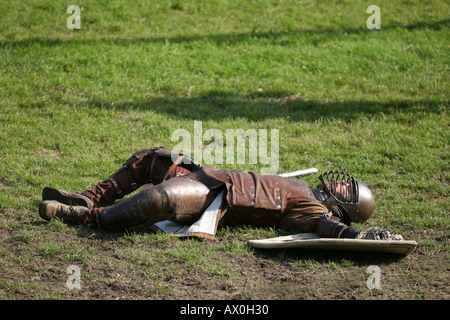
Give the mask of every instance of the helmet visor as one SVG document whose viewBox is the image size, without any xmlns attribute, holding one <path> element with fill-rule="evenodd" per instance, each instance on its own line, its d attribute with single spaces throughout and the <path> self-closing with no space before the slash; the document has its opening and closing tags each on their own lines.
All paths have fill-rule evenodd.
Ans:
<svg viewBox="0 0 450 320">
<path fill-rule="evenodd" d="M 321 182 L 321 187 L 332 197 L 337 201 L 342 204 L 359 204 L 358 193 L 358 184 L 356 180 L 352 176 L 347 173 L 340 171 L 331 171 L 323 174 L 318 178 Z"/>
</svg>

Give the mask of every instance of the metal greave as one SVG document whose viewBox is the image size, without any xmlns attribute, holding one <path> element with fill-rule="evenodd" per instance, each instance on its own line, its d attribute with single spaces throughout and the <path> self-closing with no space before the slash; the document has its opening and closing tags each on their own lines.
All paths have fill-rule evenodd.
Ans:
<svg viewBox="0 0 450 320">
<path fill-rule="evenodd" d="M 170 218 L 170 214 L 166 212 L 163 207 L 162 195 L 159 189 L 154 186 L 148 188 L 144 188 L 141 192 L 122 201 L 112 206 L 107 208 L 101 213 L 99 221 L 101 227 L 109 231 L 116 231 L 123 230 L 124 228 L 136 226 L 145 222 L 150 219 L 154 219 L 155 222 L 165 220 Z"/>
<path fill-rule="evenodd" d="M 110 231 L 113 231 L 145 223 L 147 225 L 155 223 L 159 221 L 170 219 L 182 224 L 189 224 L 195 222 L 200 216 L 203 211 L 211 204 L 216 195 L 203 184 L 195 180 L 183 177 L 175 177 L 155 186 L 149 185 L 143 188 L 141 192 L 118 203 L 105 209 L 100 216 L 100 226 Z"/>
</svg>

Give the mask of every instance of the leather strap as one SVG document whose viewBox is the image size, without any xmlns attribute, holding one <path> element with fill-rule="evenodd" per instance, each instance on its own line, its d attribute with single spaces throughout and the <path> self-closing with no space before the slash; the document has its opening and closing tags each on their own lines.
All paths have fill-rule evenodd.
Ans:
<svg viewBox="0 0 450 320">
<path fill-rule="evenodd" d="M 153 179 L 153 172 L 157 157 L 157 153 L 155 152 L 153 152 L 152 155 L 152 159 L 149 172 L 149 182 L 151 183 Z"/>
<path fill-rule="evenodd" d="M 342 228 L 339 233 L 337 237 L 337 238 L 341 238 L 342 234 L 348 229 L 350 228 L 347 226 L 346 226 Z"/>
<path fill-rule="evenodd" d="M 117 195 L 119 195 L 123 192 L 122 191 L 115 179 L 111 178 L 110 179 L 110 180 L 112 183 L 117 193 Z"/>
<path fill-rule="evenodd" d="M 180 155 L 173 163 L 170 167 L 168 171 L 166 173 L 163 179 L 163 181 L 166 181 L 167 177 L 169 177 L 169 176 L 182 160 L 184 157 L 184 155 Z"/>
</svg>

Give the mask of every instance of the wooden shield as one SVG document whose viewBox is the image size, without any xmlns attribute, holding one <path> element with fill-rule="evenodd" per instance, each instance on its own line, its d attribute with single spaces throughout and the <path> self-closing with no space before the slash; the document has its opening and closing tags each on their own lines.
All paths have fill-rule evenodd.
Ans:
<svg viewBox="0 0 450 320">
<path fill-rule="evenodd" d="M 267 249 L 293 248 L 306 249 L 329 250 L 354 251 L 367 252 L 380 252 L 407 255 L 411 253 L 417 246 L 417 242 L 412 240 L 377 240 L 355 239 L 349 239 L 345 238 L 341 239 L 333 238 L 321 238 L 315 233 L 301 233 L 292 235 L 258 240 L 249 240 L 248 244 L 254 248 Z"/>
</svg>

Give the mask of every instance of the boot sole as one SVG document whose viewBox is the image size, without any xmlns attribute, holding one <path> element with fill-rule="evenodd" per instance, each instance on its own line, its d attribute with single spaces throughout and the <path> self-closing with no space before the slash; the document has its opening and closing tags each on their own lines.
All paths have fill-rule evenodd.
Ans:
<svg viewBox="0 0 450 320">
<path fill-rule="evenodd" d="M 53 188 L 48 187 L 45 187 L 42 193 L 42 197 L 43 201 L 50 200 L 54 200 L 59 202 L 63 204 L 74 206 L 82 206 L 88 208 L 92 208 L 92 203 L 88 200 L 81 196 L 79 197 L 69 196 L 62 193 L 58 190 Z"/>
</svg>

